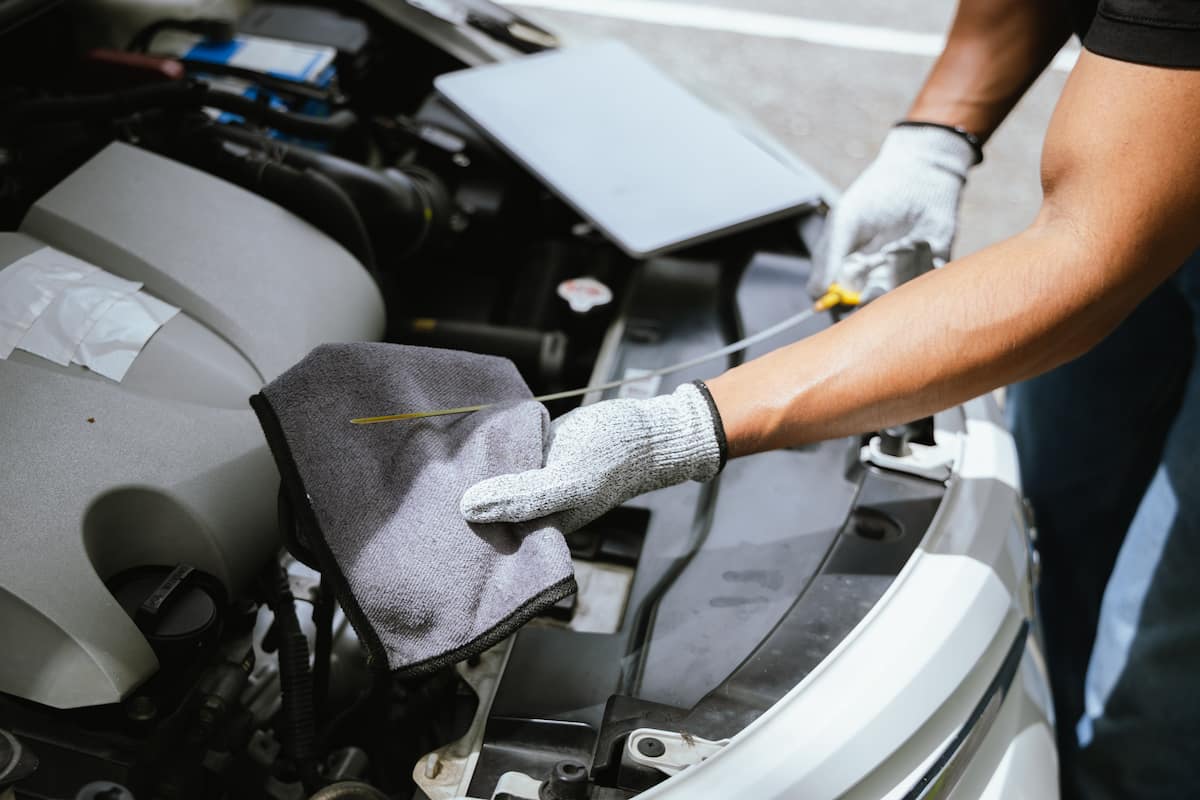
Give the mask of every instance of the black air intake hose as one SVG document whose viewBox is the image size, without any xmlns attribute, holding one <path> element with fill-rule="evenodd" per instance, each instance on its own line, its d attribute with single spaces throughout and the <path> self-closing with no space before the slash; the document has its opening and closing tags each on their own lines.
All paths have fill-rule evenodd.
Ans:
<svg viewBox="0 0 1200 800">
<path fill-rule="evenodd" d="M 447 192 L 433 176 L 407 173 L 395 169 L 377 170 L 335 155 L 270 139 L 251 131 L 233 126 L 213 126 L 212 131 L 222 139 L 256 150 L 297 169 L 311 170 L 325 175 L 344 190 L 358 211 L 370 236 L 379 268 L 387 271 L 418 251 L 435 237 L 441 224 L 449 217 Z"/>
<path fill-rule="evenodd" d="M 368 271 L 375 271 L 377 267 L 375 255 L 368 233 L 358 212 L 348 195 L 331 179 L 315 170 L 298 171 L 279 164 L 264 166 L 260 183 L 262 195 L 291 211 L 319 229 L 323 230 L 349 250 Z"/>
<path fill-rule="evenodd" d="M 277 162 L 257 153 L 233 152 L 218 139 L 214 140 L 207 132 L 223 126 L 208 123 L 200 130 L 182 138 L 162 150 L 162 154 L 217 176 L 257 194 L 290 211 L 325 233 L 344 247 L 370 271 L 376 270 L 376 257 L 368 233 L 355 205 L 345 191 L 328 177 L 314 170 L 299 169 Z"/>
</svg>

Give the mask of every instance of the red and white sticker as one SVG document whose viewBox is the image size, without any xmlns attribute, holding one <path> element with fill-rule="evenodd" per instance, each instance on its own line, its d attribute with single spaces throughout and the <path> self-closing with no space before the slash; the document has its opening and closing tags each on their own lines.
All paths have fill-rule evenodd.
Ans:
<svg viewBox="0 0 1200 800">
<path fill-rule="evenodd" d="M 572 310 L 578 313 L 585 313 L 593 308 L 610 303 L 613 298 L 613 293 L 609 287 L 592 277 L 581 277 L 567 280 L 559 284 L 557 288 L 557 294 L 569 304 Z"/>
</svg>

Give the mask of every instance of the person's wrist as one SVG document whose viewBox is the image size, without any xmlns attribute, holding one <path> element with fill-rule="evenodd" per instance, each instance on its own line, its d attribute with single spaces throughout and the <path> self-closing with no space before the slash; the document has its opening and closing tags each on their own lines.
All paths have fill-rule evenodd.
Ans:
<svg viewBox="0 0 1200 800">
<path fill-rule="evenodd" d="M 767 449 L 760 444 L 767 438 L 767 429 L 762 426 L 763 415 L 747 413 L 749 406 L 745 393 L 736 377 L 739 368 L 724 373 L 704 383 L 721 420 L 726 446 L 727 458 L 737 458 Z"/>
</svg>

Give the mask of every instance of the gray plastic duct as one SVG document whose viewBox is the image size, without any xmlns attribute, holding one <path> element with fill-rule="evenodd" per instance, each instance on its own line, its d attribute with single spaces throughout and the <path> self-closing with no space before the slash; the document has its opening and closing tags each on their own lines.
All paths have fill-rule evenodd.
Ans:
<svg viewBox="0 0 1200 800">
<path fill-rule="evenodd" d="M 204 173 L 127 145 L 113 144 L 43 197 L 26 216 L 19 233 L 0 233 L 0 268 L 48 243 L 123 277 L 144 282 L 145 290 L 183 309 L 149 340 L 120 385 L 75 366 L 61 367 L 18 350 L 0 364 L 0 643 L 0 691 L 61 708 L 112 703 L 124 697 L 155 671 L 158 663 L 145 640 L 102 582 L 130 566 L 187 562 L 213 575 L 237 592 L 278 547 L 275 516 L 278 476 L 246 398 L 321 342 L 377 339 L 383 331 L 383 303 L 374 282 L 347 251 L 304 222 L 259 197 Z"/>
</svg>

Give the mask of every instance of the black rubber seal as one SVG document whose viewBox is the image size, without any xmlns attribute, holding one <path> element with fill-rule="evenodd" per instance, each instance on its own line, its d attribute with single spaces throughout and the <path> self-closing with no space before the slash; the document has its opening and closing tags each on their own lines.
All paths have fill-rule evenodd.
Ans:
<svg viewBox="0 0 1200 800">
<path fill-rule="evenodd" d="M 727 439 L 721 416 L 709 389 L 702 380 L 694 380 L 693 384 L 706 400 L 712 419 L 719 449 L 719 465 L 718 472 L 722 471 L 726 464 L 728 455 L 728 446 Z"/>
<path fill-rule="evenodd" d="M 933 122 L 916 120 L 903 120 L 896 123 L 893 127 L 926 127 L 942 129 L 955 134 L 967 142 L 974 152 L 975 158 L 973 165 L 977 165 L 983 162 L 984 158 L 982 142 L 978 136 L 962 127 Z"/>
</svg>

